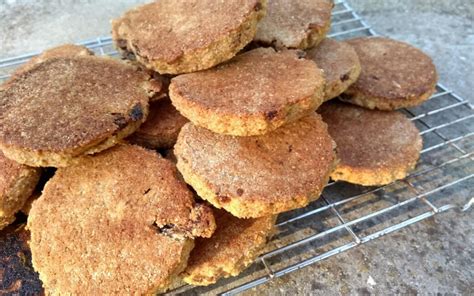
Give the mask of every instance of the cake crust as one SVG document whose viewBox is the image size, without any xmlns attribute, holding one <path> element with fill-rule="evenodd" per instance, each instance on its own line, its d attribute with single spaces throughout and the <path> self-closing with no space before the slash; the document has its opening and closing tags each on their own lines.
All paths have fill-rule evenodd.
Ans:
<svg viewBox="0 0 474 296">
<path fill-rule="evenodd" d="M 162 0 L 140 6 L 128 11 L 122 17 L 112 21 L 112 36 L 118 49 L 123 52 L 125 56 L 132 54 L 134 58 L 145 66 L 162 74 L 175 74 L 192 72 L 210 68 L 233 57 L 253 39 L 258 21 L 265 15 L 266 7 L 266 0 L 234 0 L 218 2 L 212 0 L 188 1 Z"/>
<path fill-rule="evenodd" d="M 401 113 L 394 111 L 369 110 L 353 105 L 336 102 L 327 102 L 318 110 L 327 124 L 330 133 L 337 145 L 337 154 L 340 161 L 331 176 L 332 180 L 340 180 L 367 186 L 385 185 L 399 179 L 405 178 L 409 172 L 415 168 L 422 146 L 422 139 L 415 125 Z"/>
<path fill-rule="evenodd" d="M 99 152 L 114 145 L 121 139 L 135 131 L 148 116 L 148 100 L 155 94 L 156 88 L 151 77 L 137 68 L 109 58 L 90 56 L 52 58 L 36 64 L 26 71 L 20 73 L 0 90 L 0 115 L 0 148 L 6 156 L 18 162 L 32 166 L 44 166 L 61 167 L 70 164 L 77 156 Z"/>
<path fill-rule="evenodd" d="M 166 290 L 168 286 L 185 267 L 195 236 L 210 237 L 216 228 L 211 208 L 194 202 L 193 195 L 182 181 L 177 178 L 175 166 L 154 152 L 132 145 L 118 145 L 95 156 L 83 156 L 77 164 L 57 170 L 54 176 L 46 185 L 40 198 L 33 203 L 27 225 L 31 233 L 31 248 L 34 268 L 38 271 L 47 293 L 56 294 L 148 294 Z"/>
<path fill-rule="evenodd" d="M 358 105 L 369 109 L 392 110 L 416 106 L 427 100 L 435 92 L 438 76 L 431 58 L 420 50 L 406 43 L 382 37 L 361 37 L 345 41 L 354 47 L 357 53 L 361 64 L 361 72 L 357 81 L 348 88 L 341 97 L 344 101 Z"/>
<path fill-rule="evenodd" d="M 240 219 L 223 210 L 214 209 L 214 214 L 217 226 L 216 231 L 210 239 L 198 238 L 195 243 L 196 245 L 191 254 L 186 268 L 182 275 L 185 282 L 189 284 L 203 286 L 209 285 L 216 282 L 221 278 L 226 278 L 232 276 L 236 276 L 252 263 L 260 254 L 266 243 L 274 231 L 274 226 L 276 219 L 276 215 L 250 219 Z"/>
<path fill-rule="evenodd" d="M 150 111 L 147 119 L 134 134 L 127 138 L 129 142 L 151 149 L 169 149 L 173 147 L 176 142 L 179 132 L 185 123 L 190 122 L 176 110 L 169 99 L 162 99 L 161 101 L 150 103 Z"/>
<path fill-rule="evenodd" d="M 354 49 L 347 43 L 326 38 L 317 46 L 307 51 L 307 58 L 313 60 L 317 65 L 323 71 L 326 82 L 324 100 L 327 101 L 338 96 L 342 93 L 352 84 L 357 80 L 360 74 L 361 68 L 358 56 Z"/>
<path fill-rule="evenodd" d="M 15 162 L 5 157 L 0 150 L 0 230 L 15 220 L 15 213 L 21 210 L 33 192 L 39 180 L 41 172 L 40 169 L 26 166 Z"/>
<path fill-rule="evenodd" d="M 269 0 L 266 16 L 259 22 L 256 35 L 254 39 L 256 42 L 274 46 L 277 48 L 295 48 L 304 49 L 313 47 L 323 40 L 330 28 L 331 18 L 331 14 L 334 4 L 332 0 L 296 0 L 291 1 L 281 0 Z"/>
<path fill-rule="evenodd" d="M 90 56 L 95 54 L 86 47 L 72 44 L 65 44 L 47 50 L 36 56 L 32 58 L 27 62 L 16 69 L 13 75 L 17 75 L 30 70 L 36 65 L 41 63 L 49 59 L 56 58 L 70 57 L 85 56 Z"/>
<path fill-rule="evenodd" d="M 175 107 L 186 117 L 196 125 L 204 127 L 217 133 L 239 136 L 248 136 L 265 134 L 311 113 L 323 102 L 324 82 L 323 74 L 313 61 L 302 58 L 302 51 L 288 50 L 277 52 L 270 48 L 259 48 L 239 55 L 227 63 L 206 71 L 181 75 L 172 79 L 170 86 L 170 97 Z"/>
<path fill-rule="evenodd" d="M 184 126 L 180 133 L 174 151 L 177 158 L 177 166 L 187 183 L 193 187 L 199 196 L 218 208 L 223 208 L 239 218 L 262 217 L 306 206 L 309 202 L 318 198 L 329 177 L 335 164 L 334 143 L 328 134 L 326 125 L 318 114 L 312 114 L 296 122 L 291 123 L 268 134 L 261 136 L 239 137 L 217 134 L 189 123 Z"/>
</svg>

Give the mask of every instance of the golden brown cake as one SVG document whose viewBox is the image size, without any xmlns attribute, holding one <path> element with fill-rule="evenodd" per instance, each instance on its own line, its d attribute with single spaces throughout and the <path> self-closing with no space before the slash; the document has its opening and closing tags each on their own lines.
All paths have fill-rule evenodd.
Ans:
<svg viewBox="0 0 474 296">
<path fill-rule="evenodd" d="M 121 17 L 112 22 L 112 36 L 118 48 L 126 56 L 133 54 L 137 60 L 148 68 L 152 69 L 162 74 L 175 74 L 191 72 L 210 68 L 231 58 L 253 39 L 256 31 L 257 22 L 265 15 L 266 0 L 232 0 L 224 1 L 204 0 L 197 1 L 173 0 L 159 0 L 130 10 Z"/>
<path fill-rule="evenodd" d="M 24 64 L 17 68 L 10 78 L 10 80 L 23 72 L 31 70 L 36 65 L 44 62 L 49 59 L 58 58 L 71 58 L 85 56 L 93 56 L 94 52 L 84 46 L 69 44 L 66 44 L 51 48 L 32 58 Z M 169 78 L 162 76 L 157 73 L 147 69 L 137 62 L 128 60 L 124 60 L 124 62 L 136 68 L 140 71 L 146 71 L 146 74 L 153 78 L 150 82 L 148 87 L 156 93 L 150 98 L 150 101 L 156 101 L 165 97 L 167 97 Z"/>
<path fill-rule="evenodd" d="M 340 180 L 367 186 L 384 185 L 406 177 L 408 172 L 415 168 L 422 146 L 422 139 L 416 126 L 404 115 L 395 111 L 387 111 L 369 110 L 353 105 L 336 102 L 327 102 L 318 111 L 328 125 L 329 132 L 337 145 L 337 154 L 340 161 L 331 176 L 332 180 Z"/>
<path fill-rule="evenodd" d="M 53 177 L 56 170 L 55 168 L 43 168 L 41 171 L 41 175 L 39 181 L 30 197 L 28 198 L 20 210 L 24 215 L 29 215 L 33 202 L 38 199 L 41 195 L 42 190 L 43 190 L 46 183 Z"/>
<path fill-rule="evenodd" d="M 240 136 L 261 135 L 276 129 L 285 124 L 299 119 L 313 112 L 323 102 L 324 82 L 322 73 L 312 61 L 302 58 L 300 51 L 288 50 L 277 52 L 270 48 L 258 48 L 239 55 L 227 63 L 220 65 L 215 68 L 204 71 L 177 76 L 171 80 L 169 94 L 174 106 L 186 117 L 196 125 L 204 127 L 217 133 Z"/>
<path fill-rule="evenodd" d="M 235 217 L 223 210 L 214 209 L 214 214 L 216 221 L 217 227 L 215 232 L 211 238 L 198 238 L 195 243 L 196 245 L 191 254 L 186 268 L 182 276 L 184 281 L 189 284 L 196 285 L 209 285 L 215 283 L 221 278 L 225 277 L 236 276 L 252 263 L 260 254 L 268 239 L 273 233 L 276 216 L 269 216 L 251 219 L 240 219 Z"/>
<path fill-rule="evenodd" d="M 59 58 L 83 56 L 90 56 L 95 54 L 86 47 L 72 44 L 65 44 L 47 50 L 40 54 L 32 58 L 27 62 L 16 69 L 13 75 L 17 75 L 23 72 L 31 70 L 36 65 L 45 61 L 49 59 L 55 58 Z"/>
<path fill-rule="evenodd" d="M 344 101 L 371 109 L 390 110 L 416 106 L 427 100 L 435 92 L 437 79 L 436 69 L 430 57 L 417 48 L 402 42 L 382 37 L 359 37 L 347 41 L 357 52 L 361 65 L 361 73 L 356 82 L 349 87 L 341 97 Z"/>
<path fill-rule="evenodd" d="M 15 213 L 21 210 L 23 206 L 30 196 L 35 188 L 41 175 L 40 169 L 26 166 L 18 163 L 5 157 L 0 150 L 0 230 L 15 220 Z"/>
<path fill-rule="evenodd" d="M 150 80 L 151 84 L 155 93 L 151 98 L 150 96 L 149 102 L 155 102 L 160 100 L 169 98 L 168 93 L 168 89 L 170 81 L 172 75 L 162 75 L 152 70 L 147 68 L 143 65 L 138 62 L 134 59 L 132 60 L 124 58 L 121 60 L 125 63 L 137 68 L 139 71 L 143 71 L 153 79 Z"/>
<path fill-rule="evenodd" d="M 356 81 L 359 76 L 361 69 L 359 60 L 357 54 L 353 48 L 347 43 L 330 39 L 324 39 L 319 45 L 307 51 L 307 58 L 313 60 L 323 72 L 326 81 L 325 92 L 325 101 L 329 100 L 338 96 L 348 88 L 352 84 Z"/>
<path fill-rule="evenodd" d="M 163 99 L 159 101 L 151 104 L 149 114 L 144 124 L 133 134 L 127 140 L 135 144 L 151 149 L 168 149 L 173 147 L 176 142 L 179 132 L 185 123 L 190 122 L 176 110 L 169 99 Z"/>
<path fill-rule="evenodd" d="M 0 89 L 0 115 L 0 148 L 6 156 L 18 162 L 32 166 L 46 166 L 59 167 L 69 165 L 77 156 L 98 152 L 114 145 L 121 139 L 134 132 L 145 120 L 148 113 L 148 99 L 156 93 L 156 84 L 152 83 L 150 76 L 136 68 L 110 58 L 90 56 L 79 56 L 48 59 L 17 75 Z"/>
<path fill-rule="evenodd" d="M 189 123 L 182 128 L 174 150 L 177 160 L 177 166 L 187 183 L 191 185 L 200 197 L 208 201 L 215 207 L 225 209 L 237 217 L 244 218 L 266 216 L 306 206 L 309 202 L 318 198 L 329 177 L 335 164 L 334 142 L 328 134 L 326 125 L 316 113 L 262 136 L 240 137 L 217 134 Z"/>
<path fill-rule="evenodd" d="M 27 225 L 31 233 L 31 248 L 34 268 L 39 274 L 47 294 L 117 295 L 132 294 L 150 294 L 166 290 L 168 286 L 185 267 L 196 236 L 210 237 L 216 227 L 212 211 L 209 207 L 195 203 L 193 195 L 184 182 L 178 180 L 175 166 L 155 152 L 137 146 L 119 145 L 94 156 L 83 156 L 75 165 L 58 169 L 54 176 L 46 185 L 40 198 L 33 203 Z"/>
<path fill-rule="evenodd" d="M 331 18 L 331 14 L 334 4 L 332 0 L 268 0 L 267 15 L 259 22 L 254 40 L 260 43 L 272 45 L 278 48 L 286 47 L 287 48 L 296 48 L 303 49 L 310 48 L 318 44 L 326 35 L 330 28 Z"/>
</svg>

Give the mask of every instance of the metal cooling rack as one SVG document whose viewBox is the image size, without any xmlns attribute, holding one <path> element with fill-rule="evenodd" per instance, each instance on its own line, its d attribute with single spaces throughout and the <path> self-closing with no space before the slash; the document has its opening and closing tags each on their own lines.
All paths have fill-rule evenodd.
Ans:
<svg viewBox="0 0 474 296">
<path fill-rule="evenodd" d="M 402 110 L 418 127 L 424 140 L 424 146 L 417 169 L 404 179 L 382 187 L 363 187 L 340 182 L 332 182 L 327 185 L 320 199 L 312 203 L 308 207 L 281 214 L 277 223 L 277 233 L 267 247 L 264 254 L 259 257 L 253 265 L 237 277 L 221 280 L 218 284 L 208 287 L 193 287 L 185 285 L 175 289 L 169 294 L 188 293 L 233 295 L 266 283 L 272 280 L 381 237 L 433 216 L 448 211 L 466 212 L 474 202 L 470 188 L 474 188 L 474 115 L 473 108 L 468 101 L 458 96 L 439 83 L 436 93 L 420 107 Z M 332 16 L 332 29 L 328 36 L 337 39 L 377 35 L 352 9 L 345 1 L 337 1 Z M 117 56 L 110 37 L 103 37 L 81 43 L 101 55 Z M 18 66 L 38 53 L 26 55 L 0 60 L 0 81 L 8 78 L 10 73 Z"/>
</svg>

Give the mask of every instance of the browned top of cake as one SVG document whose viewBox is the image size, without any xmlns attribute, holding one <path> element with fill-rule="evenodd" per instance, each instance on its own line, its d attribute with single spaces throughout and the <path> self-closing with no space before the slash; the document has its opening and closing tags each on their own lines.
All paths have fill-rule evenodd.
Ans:
<svg viewBox="0 0 474 296">
<path fill-rule="evenodd" d="M 152 148 L 169 148 L 173 146 L 183 125 L 189 121 L 181 115 L 171 103 L 170 99 L 163 99 L 151 104 L 147 119 L 133 135 L 129 138 L 132 142 Z"/>
<path fill-rule="evenodd" d="M 164 99 L 154 103 L 150 107 L 150 112 L 146 122 L 142 125 L 138 131 L 140 133 L 153 136 L 167 135 L 177 137 L 179 131 L 184 124 L 188 122 L 188 120 L 182 116 L 174 107 L 169 99 Z"/>
<path fill-rule="evenodd" d="M 95 54 L 86 47 L 72 44 L 65 44 L 60 46 L 49 49 L 45 51 L 39 55 L 32 58 L 26 63 L 21 66 L 15 70 L 15 75 L 31 69 L 37 64 L 43 62 L 48 59 L 55 58 L 67 57 L 86 56 L 94 55 Z"/>
<path fill-rule="evenodd" d="M 370 110 L 360 107 L 348 104 L 334 102 L 330 102 L 322 105 L 318 110 L 327 124 L 330 133 L 337 145 L 337 154 L 340 159 L 340 165 L 361 169 L 365 168 L 370 169 L 392 169 L 400 166 L 406 166 L 407 163 L 414 163 L 418 158 L 422 141 L 419 132 L 413 123 L 401 113 L 394 111 L 386 111 Z"/>
<path fill-rule="evenodd" d="M 198 238 L 195 243 L 195 247 L 192 251 L 184 275 L 186 281 L 192 284 L 209 284 L 217 281 L 220 277 L 232 275 L 239 272 L 254 260 L 255 260 L 259 252 L 265 244 L 269 236 L 272 234 L 276 218 L 275 215 L 251 219 L 240 219 L 223 210 L 213 209 L 217 226 L 216 231 L 210 239 Z"/>
<path fill-rule="evenodd" d="M 337 83 L 346 81 L 350 79 L 355 68 L 361 68 L 357 54 L 352 46 L 346 43 L 332 39 L 326 38 L 317 46 L 307 51 L 307 57 L 315 62 L 319 68 L 323 70 L 327 85 L 332 85 Z"/>
<path fill-rule="evenodd" d="M 170 87 L 170 94 L 172 101 L 174 96 L 179 96 L 191 102 L 193 106 L 200 106 L 204 111 L 209 109 L 222 115 L 228 114 L 245 116 L 251 114 L 268 114 L 272 118 L 280 111 L 291 105 L 314 96 L 317 90 L 323 87 L 324 79 L 321 72 L 313 61 L 302 58 L 301 51 L 289 50 L 277 52 L 270 48 L 258 48 L 237 56 L 228 62 L 209 70 L 181 75 L 172 79 Z"/>
<path fill-rule="evenodd" d="M 94 156 L 82 157 L 78 163 L 66 168 L 60 168 L 47 184 L 40 199 L 34 202 L 27 222 L 31 233 L 31 246 L 34 267 L 38 271 L 46 289 L 51 293 L 96 294 L 150 293 L 167 285 L 170 279 L 184 268 L 194 236 L 210 236 L 216 227 L 211 208 L 194 203 L 193 195 L 188 189 L 185 183 L 179 180 L 175 166 L 154 152 L 136 146 L 119 145 Z"/>
<path fill-rule="evenodd" d="M 334 148 L 334 143 L 328 134 L 326 125 L 318 114 L 313 114 L 261 136 L 240 137 L 217 134 L 189 123 L 183 127 L 175 147 L 175 152 L 179 162 L 183 161 L 192 171 L 206 182 L 213 192 L 217 192 L 219 196 L 236 198 L 251 201 L 264 201 L 269 204 L 276 201 L 281 202 L 291 202 L 295 197 L 306 196 L 323 186 L 335 159 Z"/>
<path fill-rule="evenodd" d="M 356 51 L 361 64 L 361 73 L 357 81 L 349 87 L 348 91 L 365 95 L 365 96 L 388 99 L 404 99 L 412 97 L 419 97 L 433 90 L 437 80 L 437 75 L 435 67 L 430 57 L 418 49 L 406 43 L 382 37 L 359 37 L 347 41 Z"/>
<path fill-rule="evenodd" d="M 259 22 L 255 40 L 269 44 L 274 43 L 278 46 L 283 46 L 289 48 L 299 48 L 300 44 L 307 38 L 311 31 L 319 31 L 330 24 L 331 12 L 334 5 L 332 0 L 298 0 L 294 1 L 280 0 L 268 0 L 267 15 Z"/>
<path fill-rule="evenodd" d="M 143 121 L 148 107 L 148 99 L 153 93 L 149 80 L 149 76 L 133 67 L 112 59 L 90 56 L 83 56 L 72 58 L 51 58 L 18 75 L 0 90 L 0 139 L 1 145 L 18 147 L 26 150 L 59 152 L 64 151 L 72 152 L 84 146 L 99 143 L 123 129 L 131 122 Z"/>
<path fill-rule="evenodd" d="M 169 63 L 173 63 L 184 55 L 207 47 L 212 43 L 223 38 L 242 24 L 254 10 L 261 10 L 261 0 L 234 0 L 224 1 L 206 0 L 192 1 L 160 0 L 132 9 L 120 18 L 113 21 L 113 34 L 115 40 L 126 39 L 130 41 L 141 57 L 152 60 L 157 59 Z"/>
</svg>

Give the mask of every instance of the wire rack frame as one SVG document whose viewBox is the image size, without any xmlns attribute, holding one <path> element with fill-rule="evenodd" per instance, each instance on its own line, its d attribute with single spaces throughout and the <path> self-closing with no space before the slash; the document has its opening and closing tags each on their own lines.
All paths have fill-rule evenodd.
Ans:
<svg viewBox="0 0 474 296">
<path fill-rule="evenodd" d="M 169 292 L 170 294 L 193 293 L 206 293 L 226 295 L 234 295 L 248 290 L 333 256 L 362 245 L 443 212 L 456 210 L 461 213 L 468 210 L 474 202 L 474 198 L 470 196 L 459 203 L 453 203 L 443 192 L 456 189 L 459 184 L 471 181 L 474 176 L 474 116 L 473 107 L 470 103 L 439 83 L 435 94 L 421 107 L 402 110 L 419 128 L 424 141 L 421 159 L 418 168 L 404 179 L 385 186 L 363 188 L 346 184 L 342 182 L 330 182 L 326 187 L 320 199 L 312 203 L 308 207 L 280 215 L 277 224 L 277 234 L 263 254 L 256 260 L 254 265 L 238 277 L 222 280 L 217 285 L 194 288 L 187 285 L 181 286 Z M 345 39 L 358 36 L 377 36 L 376 32 L 344 1 L 336 1 L 332 17 L 332 29 L 328 37 L 339 39 Z M 336 223 L 307 235 L 291 236 L 283 240 L 278 236 L 291 226 L 291 231 L 298 232 L 302 221 L 318 221 L 335 219 Z M 7 79 L 12 71 L 38 53 L 33 53 L 0 60 L 0 81 Z M 80 43 L 101 55 L 117 56 L 110 37 L 102 37 Z M 356 211 L 345 206 L 367 199 L 374 195 L 384 201 L 388 195 L 396 196 L 395 202 L 387 206 L 375 208 L 363 206 Z M 304 246 L 308 250 L 312 250 L 312 243 L 321 240 L 315 253 L 304 252 L 285 261 L 284 255 Z M 334 245 L 330 244 L 338 239 L 332 236 L 346 238 L 345 242 Z M 362 210 L 367 212 L 359 215 L 352 213 Z M 434 186 L 430 184 L 436 179 L 440 179 Z M 397 190 L 391 191 L 394 186 Z"/>
</svg>

